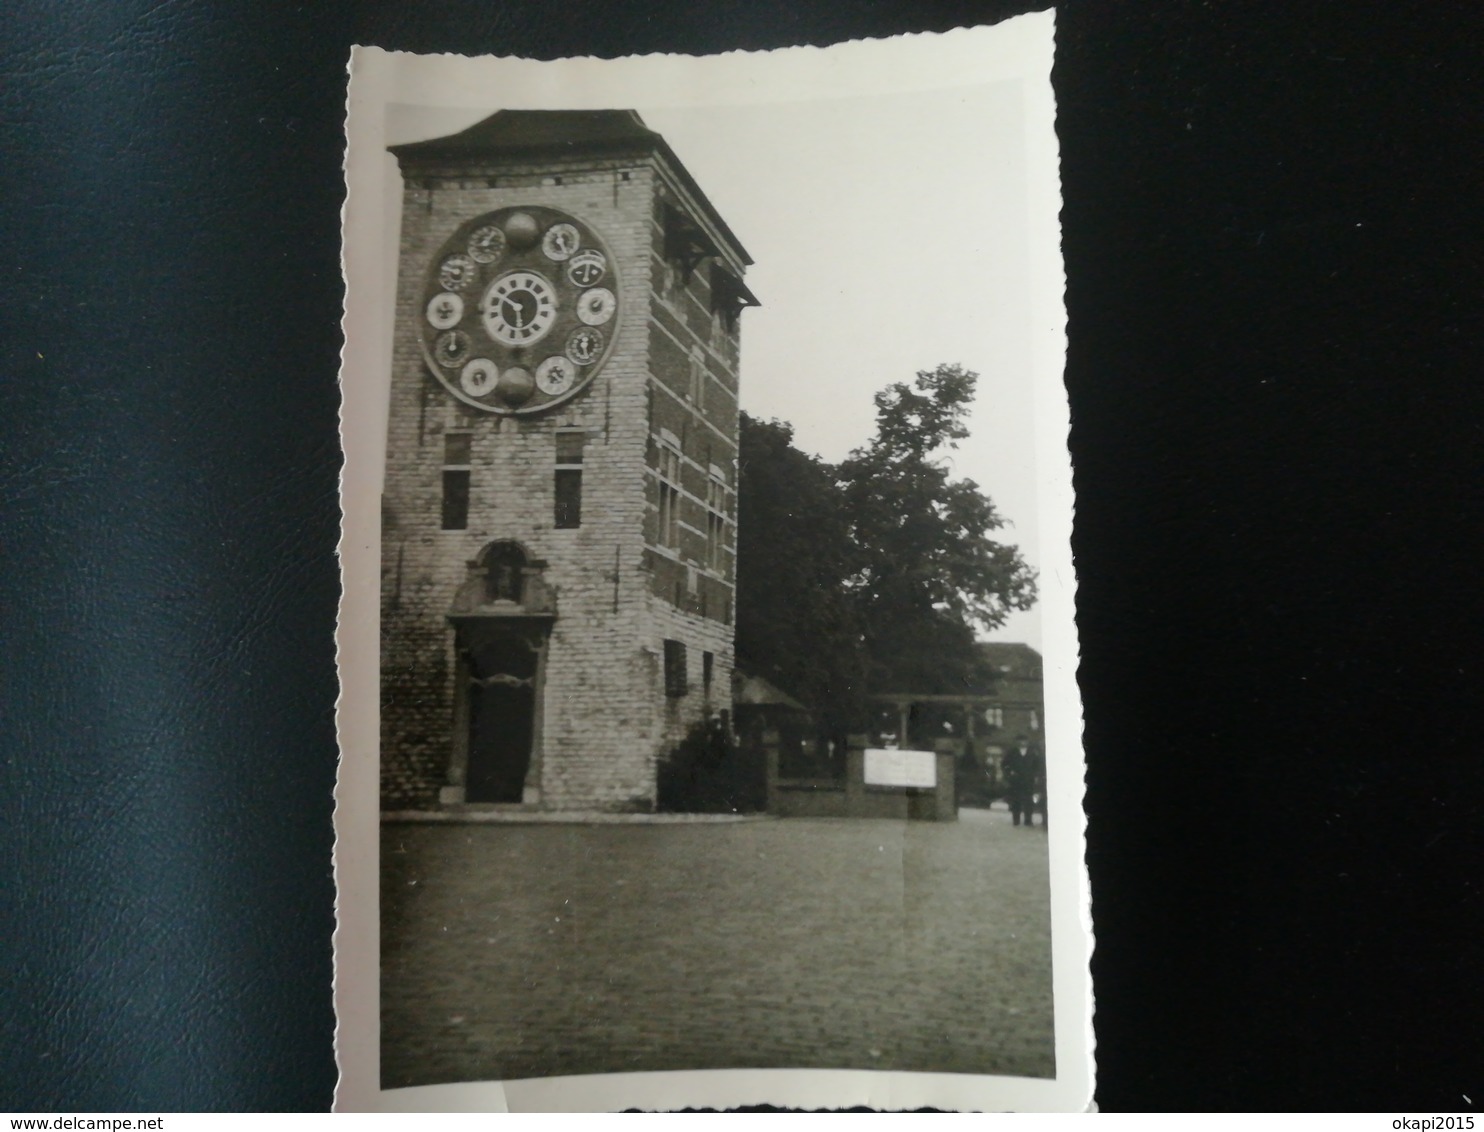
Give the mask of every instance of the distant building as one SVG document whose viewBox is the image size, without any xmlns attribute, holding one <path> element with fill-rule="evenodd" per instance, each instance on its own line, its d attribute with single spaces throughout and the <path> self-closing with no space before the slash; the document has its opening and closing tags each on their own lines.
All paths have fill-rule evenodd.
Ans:
<svg viewBox="0 0 1484 1132">
<path fill-rule="evenodd" d="M 982 804 L 1002 792 L 1001 757 L 1020 736 L 1043 748 L 1044 707 L 1041 654 L 1023 643 L 982 642 L 977 645 L 986 671 L 966 692 L 950 694 L 894 691 L 871 696 L 881 712 L 879 724 L 895 723 L 895 734 L 879 727 L 876 739 L 902 747 L 934 750 L 946 743 L 958 756 L 959 800 Z"/>
<path fill-rule="evenodd" d="M 1027 644 L 1004 642 L 981 642 L 978 647 L 981 655 L 994 676 L 988 700 L 978 714 L 974 729 L 979 741 L 976 753 L 996 793 L 1000 785 L 1000 759 L 1022 734 L 1033 744 L 1044 748 L 1044 707 L 1042 656 Z"/>
<path fill-rule="evenodd" d="M 1022 733 L 1035 742 L 1041 742 L 1044 717 L 1044 703 L 1042 658 L 1036 650 L 1023 643 L 983 642 L 977 647 L 994 674 L 992 701 L 980 715 L 985 726 L 980 732 L 988 743 L 1012 742 Z"/>
</svg>

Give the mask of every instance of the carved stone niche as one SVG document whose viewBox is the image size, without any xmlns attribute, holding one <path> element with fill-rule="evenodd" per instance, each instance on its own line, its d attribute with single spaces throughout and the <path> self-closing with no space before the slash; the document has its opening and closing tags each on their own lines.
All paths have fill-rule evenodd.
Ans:
<svg viewBox="0 0 1484 1132">
<path fill-rule="evenodd" d="M 456 617 L 556 617 L 556 594 L 544 578 L 546 561 L 533 559 L 519 543 L 505 540 L 491 543 L 468 563 L 470 574 L 455 594 L 450 615 Z"/>
</svg>

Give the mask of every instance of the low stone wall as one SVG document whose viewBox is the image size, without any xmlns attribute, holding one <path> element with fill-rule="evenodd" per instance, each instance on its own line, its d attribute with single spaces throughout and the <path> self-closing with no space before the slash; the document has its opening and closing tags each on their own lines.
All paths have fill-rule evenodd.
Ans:
<svg viewBox="0 0 1484 1132">
<path fill-rule="evenodd" d="M 935 789 L 886 787 L 866 784 L 864 771 L 866 740 L 864 736 L 851 736 L 848 741 L 846 775 L 844 780 L 786 779 L 779 775 L 779 746 L 777 733 L 770 731 L 763 736 L 767 770 L 768 812 L 779 817 L 837 817 L 948 821 L 957 820 L 957 803 L 955 795 L 955 758 L 951 751 L 936 751 L 936 785 Z"/>
</svg>

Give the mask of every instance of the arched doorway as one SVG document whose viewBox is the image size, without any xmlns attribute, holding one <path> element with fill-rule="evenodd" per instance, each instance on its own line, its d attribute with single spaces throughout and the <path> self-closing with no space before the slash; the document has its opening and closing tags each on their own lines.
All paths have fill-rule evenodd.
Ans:
<svg viewBox="0 0 1484 1132">
<path fill-rule="evenodd" d="M 464 634 L 471 638 L 464 652 L 468 702 L 468 756 L 466 776 L 466 800 L 470 802 L 521 803 L 531 760 L 535 728 L 537 680 L 546 633 L 515 626 L 484 626 Z"/>
<path fill-rule="evenodd" d="M 532 563 L 524 549 L 516 542 L 502 541 L 489 544 L 471 564 L 470 590 L 450 617 L 456 629 L 457 673 L 456 728 L 460 733 L 456 742 L 454 781 L 462 780 L 465 803 L 519 803 L 530 800 L 535 783 L 528 783 L 540 730 L 542 669 L 552 618 L 548 607 L 533 608 L 531 599 L 543 593 L 539 578 L 541 563 Z"/>
</svg>

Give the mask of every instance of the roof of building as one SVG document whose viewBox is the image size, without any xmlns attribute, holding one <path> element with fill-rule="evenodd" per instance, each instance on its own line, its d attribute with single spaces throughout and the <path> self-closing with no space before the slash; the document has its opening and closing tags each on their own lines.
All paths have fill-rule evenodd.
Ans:
<svg viewBox="0 0 1484 1132">
<path fill-rule="evenodd" d="M 752 675 L 738 669 L 733 672 L 733 705 L 780 706 L 803 711 L 807 710 L 802 704 L 761 676 Z"/>
<path fill-rule="evenodd" d="M 453 135 L 389 147 L 404 168 L 410 163 L 435 162 L 441 159 L 463 160 L 484 155 L 513 156 L 561 156 L 595 152 L 659 152 L 745 265 L 754 262 L 660 133 L 649 129 L 635 110 L 502 110 Z"/>
<path fill-rule="evenodd" d="M 1011 679 L 1042 680 L 1042 656 L 1027 644 L 1015 642 L 979 642 L 977 646 L 981 655 L 998 675 Z"/>
</svg>

